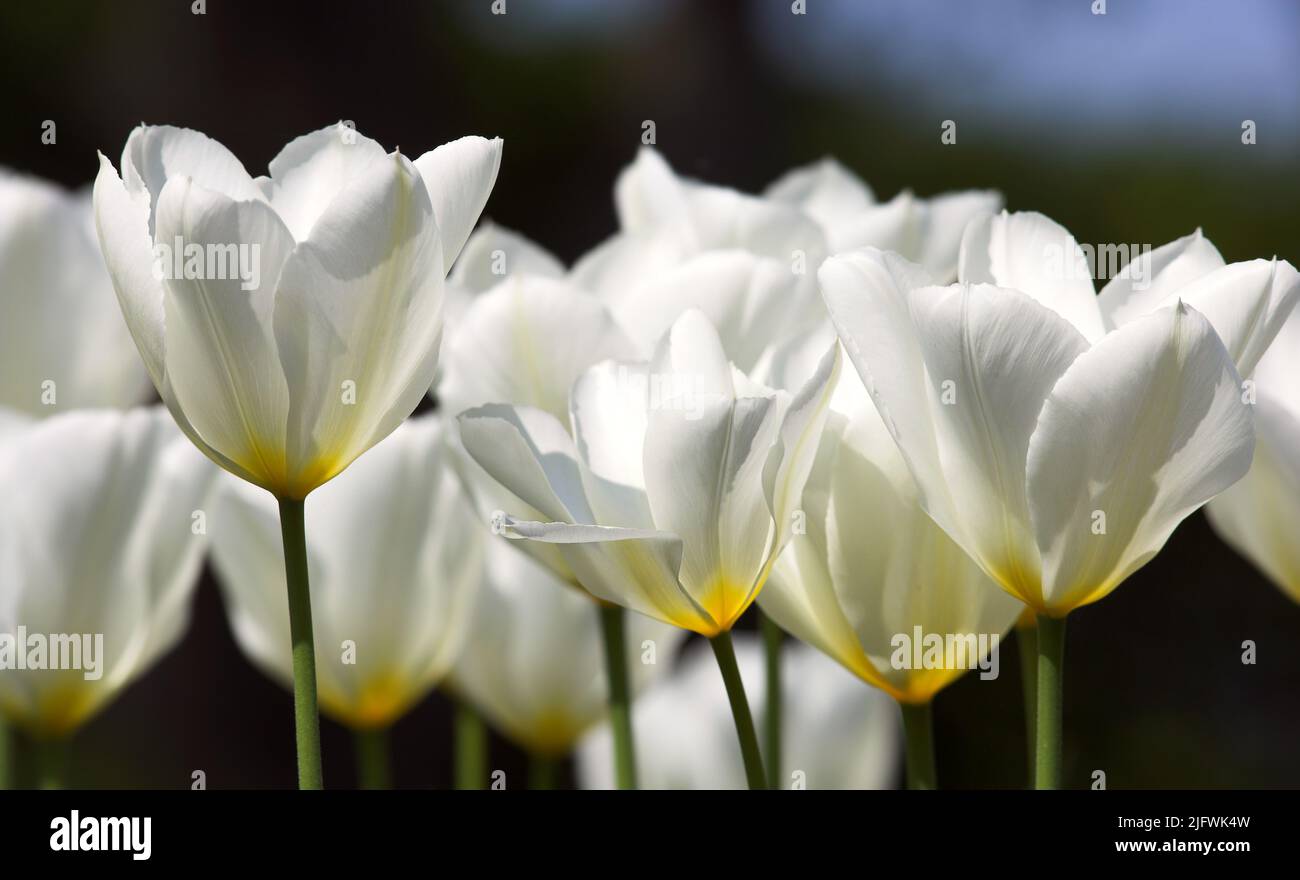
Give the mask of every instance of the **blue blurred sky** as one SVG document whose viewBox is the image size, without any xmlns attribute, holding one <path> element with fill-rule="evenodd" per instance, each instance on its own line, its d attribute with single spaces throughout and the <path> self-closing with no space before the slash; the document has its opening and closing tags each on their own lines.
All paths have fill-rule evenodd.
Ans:
<svg viewBox="0 0 1300 880">
<path fill-rule="evenodd" d="M 792 15 L 790 0 L 755 0 L 749 9 L 753 38 L 783 75 L 813 91 L 840 93 L 851 99 L 898 100 L 918 115 L 971 122 L 981 129 L 1091 149 L 1119 138 L 1211 145 L 1239 144 L 1242 120 L 1256 120 L 1260 147 L 1269 152 L 1300 146 L 1300 0 L 1107 0 L 1105 16 L 1092 14 L 1093 0 L 806 0 L 806 15 Z M 485 40 L 522 51 L 567 41 L 617 43 L 632 40 L 685 7 L 689 14 L 710 15 L 711 0 L 508 0 L 509 27 L 465 3 L 465 16 Z"/>
</svg>

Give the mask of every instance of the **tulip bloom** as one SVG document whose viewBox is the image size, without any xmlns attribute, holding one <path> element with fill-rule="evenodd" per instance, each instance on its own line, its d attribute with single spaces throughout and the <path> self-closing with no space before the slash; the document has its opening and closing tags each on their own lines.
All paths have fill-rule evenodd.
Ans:
<svg viewBox="0 0 1300 880">
<path fill-rule="evenodd" d="M 551 787 L 556 763 L 565 757 L 582 736 L 608 713 L 604 633 L 589 601 L 527 556 L 498 539 L 489 543 L 485 582 L 467 632 L 466 647 L 451 672 L 449 687 L 462 699 L 482 712 L 494 727 L 530 753 L 534 787 Z M 669 671 L 682 631 L 637 614 L 627 615 L 629 639 L 622 649 L 633 693 Z"/>
<path fill-rule="evenodd" d="M 444 279 L 495 183 L 501 142 L 465 137 L 410 161 L 341 124 L 298 138 L 270 162 L 270 176 L 254 180 L 230 152 L 202 134 L 185 129 L 141 126 L 131 133 L 121 159 L 121 177 L 103 155 L 93 197 L 99 238 L 125 319 L 161 398 L 189 439 L 222 468 L 274 494 L 280 502 L 294 645 L 300 785 L 321 785 L 310 609 L 302 525 L 303 499 L 395 429 L 413 410 L 434 380 L 441 332 Z"/>
<path fill-rule="evenodd" d="M 900 702 L 908 738 L 909 787 L 934 788 L 931 704 L 936 693 L 993 654 L 1024 606 L 996 586 L 980 568 L 921 508 L 915 482 L 856 373 L 842 374 L 832 400 L 832 411 L 802 501 L 807 533 L 795 536 L 776 564 L 769 582 L 758 601 L 764 612 L 783 629 L 826 653 L 867 683 Z M 944 646 L 933 653 L 926 639 L 938 639 Z"/>
<path fill-rule="evenodd" d="M 307 517 L 307 559 L 315 602 L 316 662 L 321 710 L 356 732 L 364 786 L 387 787 L 387 730 L 442 679 L 463 646 L 482 574 L 486 529 L 473 513 L 448 459 L 440 421 L 431 415 L 410 419 L 337 478 L 321 488 Z M 223 482 L 212 527 L 213 555 L 235 638 L 247 657 L 275 680 L 292 686 L 289 606 L 278 539 L 277 507 L 266 493 L 230 477 Z"/>
<path fill-rule="evenodd" d="M 0 451 L 0 713 L 52 751 L 142 675 L 179 641 L 188 623 L 190 605 L 207 540 L 200 526 L 216 471 L 183 440 L 164 409 L 154 408 L 127 411 L 83 410 L 50 417 L 8 437 Z"/>
<path fill-rule="evenodd" d="M 0 336 L 0 409 L 34 418 L 85 406 L 123 408 L 144 402 L 150 386 L 112 292 L 112 286 L 95 238 L 89 194 L 69 194 L 53 184 L 0 169 Z"/>
<path fill-rule="evenodd" d="M 620 324 L 648 357 L 666 330 L 688 309 L 700 309 L 716 327 L 731 360 L 745 373 L 753 371 L 767 347 L 783 339 L 796 339 L 824 322 L 824 313 L 817 303 L 815 269 L 830 252 L 820 225 L 797 207 L 678 177 L 656 150 L 644 147 L 617 180 L 614 194 L 621 230 L 577 262 L 569 277 L 573 283 L 605 299 Z"/>
<path fill-rule="evenodd" d="M 1206 509 L 1209 521 L 1219 535 L 1295 601 L 1300 602 L 1300 551 L 1294 539 L 1300 519 L 1300 382 L 1300 312 L 1293 310 L 1273 344 L 1259 361 L 1254 374 L 1257 443 L 1251 469 L 1243 479 L 1211 501 Z"/>
<path fill-rule="evenodd" d="M 792 170 L 770 185 L 764 195 L 770 201 L 797 207 L 821 225 L 832 254 L 869 246 L 896 253 L 924 267 L 934 279 L 946 282 L 955 279 L 960 242 L 967 224 L 981 215 L 999 211 L 1003 200 L 998 192 L 973 190 L 946 193 L 930 198 L 919 198 L 906 189 L 885 204 L 877 202 L 870 186 L 833 159 L 826 159 Z"/>
<path fill-rule="evenodd" d="M 553 415 L 534 408 L 488 405 L 461 414 L 461 437 L 469 453 L 490 475 L 549 521 L 525 521 L 506 514 L 498 522 L 505 535 L 555 544 L 584 587 L 595 596 L 711 638 L 731 694 L 752 784 L 762 787 L 761 760 L 730 645 L 729 630 L 762 589 L 774 561 L 790 537 L 798 503 L 825 419 L 830 389 L 840 366 L 837 346 L 828 351 L 805 386 L 794 396 L 752 383 L 730 365 L 717 334 L 702 313 L 691 311 L 682 316 L 664 337 L 652 363 L 603 363 L 586 372 L 574 387 L 570 401 L 573 438 Z"/>
<path fill-rule="evenodd" d="M 781 787 L 816 789 L 884 789 L 893 787 L 899 754 L 898 713 L 893 701 L 879 691 L 864 691 L 859 681 L 816 650 L 806 645 L 796 645 L 782 655 L 783 737 L 786 745 Z M 745 787 L 744 765 L 736 749 L 726 695 L 701 644 L 689 647 L 671 676 L 651 687 L 639 698 L 634 711 L 638 739 L 645 744 L 638 755 L 640 773 L 647 789 L 736 789 Z M 610 731 L 600 727 L 585 739 L 578 750 L 578 776 L 583 789 L 612 788 L 609 771 Z M 736 635 L 736 654 L 747 689 L 762 694 L 763 669 L 760 644 L 752 635 Z M 766 722 L 767 708 L 761 696 L 755 699 L 754 713 Z"/>
<path fill-rule="evenodd" d="M 1278 313 L 1300 290 L 1280 280 L 1282 267 L 1227 267 L 1185 287 L 1170 282 L 1172 301 L 1125 321 L 1104 319 L 1077 245 L 1064 230 L 1039 215 L 1002 215 L 967 228 L 957 286 L 933 287 L 922 269 L 898 257 L 867 249 L 828 260 L 819 273 L 825 299 L 841 338 L 916 482 L 924 509 L 998 584 L 1038 613 L 1040 644 L 1038 723 L 1040 785 L 1054 785 L 1059 751 L 1059 680 L 1064 618 L 1071 610 L 1102 598 L 1157 552 L 1180 521 L 1247 472 L 1254 444 L 1252 414 L 1242 400 L 1236 357 L 1247 371 L 1277 331 Z M 1219 333 L 1196 307 L 1197 302 L 1216 318 Z"/>
</svg>

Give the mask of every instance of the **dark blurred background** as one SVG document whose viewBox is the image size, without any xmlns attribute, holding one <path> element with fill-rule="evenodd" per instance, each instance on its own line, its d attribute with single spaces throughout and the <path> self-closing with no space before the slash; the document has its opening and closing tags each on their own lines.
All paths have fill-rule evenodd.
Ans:
<svg viewBox="0 0 1300 880">
<path fill-rule="evenodd" d="M 256 176 L 287 140 L 341 118 L 411 156 L 463 134 L 500 135 L 506 144 L 500 177 L 484 216 L 536 239 L 569 261 L 615 230 L 611 188 L 616 172 L 636 154 L 643 119 L 657 122 L 658 147 L 680 172 L 753 192 L 793 166 L 832 154 L 867 180 L 882 200 L 909 186 L 921 196 L 952 188 L 997 187 L 1012 209 L 1038 209 L 1067 226 L 1081 242 L 1163 243 L 1201 226 L 1229 261 L 1275 255 L 1300 261 L 1300 5 L 1290 0 L 1109 0 L 1105 16 L 1092 14 L 1092 0 L 863 0 L 806 0 L 806 15 L 793 15 L 791 1 L 506 0 L 506 15 L 492 15 L 492 1 L 351 3 L 208 0 L 201 16 L 189 0 L 43 1 L 0 5 L 0 79 L 5 91 L 0 163 L 76 186 L 93 180 L 97 148 L 116 161 L 130 129 L 141 121 L 193 126 L 225 143 Z M 1178 530 L 1161 555 L 1108 598 L 1071 616 L 1066 672 L 1066 782 L 1080 788 L 1101 768 L 1111 787 L 1300 787 L 1300 609 L 1223 545 L 1198 513 Z M 293 786 L 291 698 L 252 669 L 235 647 L 210 575 L 204 576 L 186 641 L 77 736 L 70 771 L 73 786 L 188 787 L 192 770 L 203 769 L 212 788 Z M 939 773 L 945 787 L 1023 786 L 1025 750 L 1015 646 L 1007 644 L 996 682 L 965 678 L 936 701 Z M 451 783 L 449 704 L 436 693 L 396 727 L 395 770 L 402 787 L 446 787 Z M 327 785 L 353 783 L 349 733 L 326 720 L 323 733 Z M 494 739 L 491 766 L 522 771 L 522 754 Z M 957 121 L 957 145 L 940 145 L 940 124 Z M 1258 644 L 1258 665 L 1240 663 L 1245 639 Z M 41 144 L 43 121 L 57 123 L 57 144 Z M 1242 122 L 1257 125 L 1258 144 L 1241 144 Z"/>
</svg>

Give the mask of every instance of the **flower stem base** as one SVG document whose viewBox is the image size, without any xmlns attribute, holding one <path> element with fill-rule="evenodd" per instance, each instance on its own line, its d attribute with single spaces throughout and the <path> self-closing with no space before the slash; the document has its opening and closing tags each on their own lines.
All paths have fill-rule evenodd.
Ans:
<svg viewBox="0 0 1300 880">
<path fill-rule="evenodd" d="M 906 744 L 906 785 L 909 790 L 936 790 L 937 779 L 933 737 L 933 718 L 932 701 L 921 704 L 901 704 Z"/>
<path fill-rule="evenodd" d="M 489 743 L 486 726 L 478 712 L 465 701 L 459 701 L 455 708 L 454 731 L 454 785 L 456 790 L 483 790 L 486 785 Z"/>
<path fill-rule="evenodd" d="M 738 736 L 748 784 L 751 790 L 767 790 L 767 782 L 757 735 L 729 632 L 723 631 L 709 640 L 719 667 L 727 692 Z"/>
</svg>

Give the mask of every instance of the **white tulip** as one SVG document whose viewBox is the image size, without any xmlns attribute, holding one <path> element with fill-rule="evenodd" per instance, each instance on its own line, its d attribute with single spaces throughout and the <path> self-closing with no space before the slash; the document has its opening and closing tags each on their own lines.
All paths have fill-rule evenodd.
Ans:
<svg viewBox="0 0 1300 880">
<path fill-rule="evenodd" d="M 201 527 L 216 470 L 183 440 L 168 414 L 161 407 L 128 411 L 82 410 L 39 421 L 6 441 L 7 454 L 0 460 L 0 709 L 7 718 L 41 738 L 63 738 L 75 731 L 175 645 L 185 629 L 207 539 Z M 42 658 L 37 669 L 36 652 L 40 643 Z"/>
<path fill-rule="evenodd" d="M 900 753 L 898 710 L 884 694 L 862 688 L 860 682 L 809 646 L 793 645 L 782 654 L 783 739 L 785 756 L 782 774 L 783 786 L 813 789 L 878 789 L 894 787 Z M 644 788 L 710 790 L 745 788 L 745 775 L 740 753 L 737 749 L 726 694 L 707 653 L 699 644 L 689 647 L 671 677 L 650 688 L 634 706 L 635 727 L 639 743 L 638 764 Z M 578 752 L 578 775 L 582 788 L 605 789 L 613 787 L 609 769 L 610 734 L 607 728 L 598 728 L 583 741 Z M 753 636 L 736 636 L 736 653 L 747 692 L 756 694 L 755 711 L 759 717 L 765 713 L 761 648 Z"/>
<path fill-rule="evenodd" d="M 145 401 L 149 387 L 148 380 L 112 292 L 112 284 L 96 242 L 89 193 L 69 194 L 53 184 L 0 169 L 0 412 L 6 409 L 38 417 L 77 408 L 94 407 L 125 408 Z"/>
<path fill-rule="evenodd" d="M 718 330 L 730 358 L 742 370 L 750 373 L 767 347 L 785 339 L 796 338 L 824 322 L 824 312 L 817 300 L 814 271 L 829 252 L 821 227 L 798 208 L 678 177 L 658 153 L 645 147 L 618 179 L 615 192 L 621 231 L 578 261 L 570 276 L 573 283 L 604 298 L 620 324 L 647 358 L 662 335 L 686 309 L 702 310 Z"/>
<path fill-rule="evenodd" d="M 770 200 L 800 208 L 822 225 L 832 254 L 868 246 L 894 252 L 923 266 L 936 280 L 946 282 L 955 279 L 959 248 L 965 226 L 977 217 L 999 211 L 1003 200 L 998 192 L 974 190 L 946 193 L 927 199 L 918 198 L 906 189 L 887 203 L 877 203 L 870 187 L 836 161 L 828 158 L 788 172 L 769 187 L 764 195 Z"/>
<path fill-rule="evenodd" d="M 489 542 L 486 580 L 467 634 L 465 649 L 453 670 L 448 686 L 479 709 L 494 727 L 533 754 L 551 758 L 564 757 L 582 735 L 605 716 L 608 700 L 601 627 L 590 601 L 503 540 Z M 684 633 L 640 615 L 627 615 L 628 634 L 626 652 L 631 686 L 634 693 L 671 668 L 676 648 Z"/>
<path fill-rule="evenodd" d="M 826 653 L 862 679 L 903 703 L 928 703 L 936 693 L 982 661 L 1011 627 L 1024 606 L 999 588 L 921 508 L 915 482 L 856 373 L 842 374 L 832 401 L 833 415 L 823 434 L 820 449 L 802 498 L 807 530 L 795 536 L 778 561 L 758 604 L 781 628 Z M 954 645 L 961 639 L 962 659 L 945 653 L 938 663 L 913 663 L 917 627 L 925 638 L 936 637 Z"/>
<path fill-rule="evenodd" d="M 710 637 L 727 632 L 760 592 L 775 559 L 790 537 L 795 512 L 825 418 L 830 389 L 839 367 L 838 348 L 828 350 L 815 375 L 795 397 L 754 384 L 730 365 L 717 334 L 704 315 L 693 310 L 680 317 L 664 337 L 652 363 L 601 363 L 587 371 L 574 387 L 570 403 L 573 437 L 553 414 L 537 408 L 488 405 L 461 414 L 461 436 L 467 450 L 488 473 L 547 521 L 526 521 L 506 513 L 500 524 L 507 535 L 555 544 L 582 585 L 594 596 Z"/>
<path fill-rule="evenodd" d="M 128 325 L 161 397 L 190 439 L 223 468 L 285 499 L 301 499 L 391 432 L 413 410 L 434 379 L 441 331 L 444 276 L 469 234 L 495 182 L 502 142 L 466 137 L 424 154 L 413 162 L 340 123 L 291 141 L 270 164 L 270 176 L 253 179 L 229 150 L 196 131 L 143 125 L 132 133 L 122 154 L 122 177 L 102 155 L 95 190 L 95 209 L 100 242 Z"/>
<path fill-rule="evenodd" d="M 420 416 L 403 424 L 338 478 L 320 489 L 307 512 L 307 553 L 313 604 L 320 706 L 328 715 L 355 729 L 388 728 L 427 694 L 451 667 L 463 645 L 483 571 L 486 530 L 473 514 L 448 460 L 441 422 L 434 416 Z M 276 504 L 268 494 L 234 478 L 223 480 L 211 524 L 213 556 L 235 637 L 246 656 L 269 676 L 287 686 L 292 685 L 289 612 Z"/>
<path fill-rule="evenodd" d="M 1210 523 L 1225 541 L 1254 564 L 1293 600 L 1300 603 L 1300 546 L 1295 537 L 1300 524 L 1300 310 L 1293 310 L 1273 344 L 1259 361 L 1254 374 L 1257 443 L 1251 469 L 1242 480 L 1212 500 L 1206 508 Z"/>
<path fill-rule="evenodd" d="M 1042 614 L 1058 617 L 1105 596 L 1158 551 L 1181 520 L 1244 475 L 1255 444 L 1251 410 L 1243 401 L 1233 351 L 1249 369 L 1249 352 L 1265 347 L 1276 331 L 1270 320 L 1248 325 L 1222 320 L 1223 341 L 1203 314 L 1178 299 L 1107 333 L 1090 286 L 1063 285 L 1031 258 L 1052 243 L 1064 247 L 1067 258 L 1078 250 L 1066 233 L 1037 215 L 1004 216 L 991 223 L 995 233 L 986 269 L 1021 290 L 976 283 L 929 287 L 923 270 L 895 256 L 868 249 L 827 260 L 820 273 L 824 296 L 842 340 L 918 485 L 922 506 L 1003 588 Z M 1271 281 L 1262 290 L 1243 285 L 1235 301 L 1225 295 L 1204 298 L 1216 310 L 1256 310 L 1269 295 Z M 968 278 L 977 264 L 970 230 L 961 262 Z"/>
</svg>

